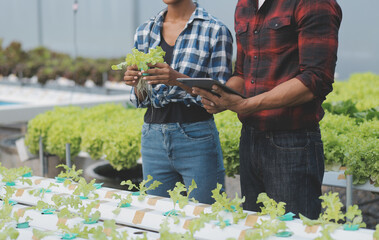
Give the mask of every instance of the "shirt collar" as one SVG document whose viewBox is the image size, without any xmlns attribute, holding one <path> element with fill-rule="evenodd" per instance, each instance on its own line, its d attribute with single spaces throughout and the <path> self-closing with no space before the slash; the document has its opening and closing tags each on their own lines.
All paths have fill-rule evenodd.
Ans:
<svg viewBox="0 0 379 240">
<path fill-rule="evenodd" d="M 198 3 L 196 2 L 195 1 L 196 8 L 194 12 L 192 14 L 188 22 L 187 21 L 187 25 L 192 23 L 195 19 L 202 20 L 210 20 L 210 17 L 208 13 L 204 8 L 200 7 Z M 159 25 L 162 26 L 164 20 L 164 16 L 167 11 L 167 7 L 157 14 L 159 15 L 155 16 L 157 17 L 150 19 L 155 22 Z"/>
</svg>

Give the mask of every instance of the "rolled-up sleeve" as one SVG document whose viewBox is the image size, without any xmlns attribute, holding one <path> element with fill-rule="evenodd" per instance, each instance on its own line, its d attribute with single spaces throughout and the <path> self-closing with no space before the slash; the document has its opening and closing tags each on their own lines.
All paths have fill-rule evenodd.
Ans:
<svg viewBox="0 0 379 240">
<path fill-rule="evenodd" d="M 298 30 L 299 62 L 300 74 L 295 77 L 306 85 L 316 97 L 323 100 L 332 90 L 332 85 L 334 81 L 334 75 L 337 59 L 338 37 L 338 32 L 342 18 L 342 12 L 338 4 L 333 0 L 323 0 L 319 1 L 307 0 L 300 0 L 295 15 L 295 19 L 299 27 Z"/>
</svg>

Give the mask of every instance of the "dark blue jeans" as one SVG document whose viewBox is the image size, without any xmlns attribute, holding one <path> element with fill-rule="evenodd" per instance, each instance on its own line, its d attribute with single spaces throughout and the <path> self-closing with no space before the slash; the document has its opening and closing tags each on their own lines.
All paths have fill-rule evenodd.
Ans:
<svg viewBox="0 0 379 240">
<path fill-rule="evenodd" d="M 257 197 L 260 193 L 265 192 L 277 202 L 281 201 L 286 203 L 286 212 L 293 212 L 298 216 L 299 213 L 313 219 L 318 218 L 321 211 L 321 188 L 324 172 L 324 161 L 323 146 L 319 130 L 269 131 L 258 131 L 250 126 L 244 125 L 241 130 L 240 149 L 240 176 L 242 196 L 246 196 L 246 200 L 243 205 L 243 209 L 259 212 L 261 207 L 256 203 Z"/>
<path fill-rule="evenodd" d="M 152 124 L 144 123 L 142 130 L 142 148 L 141 148 L 143 167 L 143 175 L 145 180 L 150 175 L 163 184 L 154 190 L 150 190 L 146 193 L 165 197 L 169 197 L 168 190 L 172 190 L 175 186 L 176 182 L 183 182 L 188 189 L 194 179 L 198 187 L 192 191 L 189 197 L 193 197 L 200 202 L 210 204 L 214 203 L 211 191 L 217 187 L 217 183 L 224 185 L 224 178 L 225 172 L 221 147 L 218 132 L 214 120 L 210 120 L 192 123 L 182 123 Z"/>
</svg>

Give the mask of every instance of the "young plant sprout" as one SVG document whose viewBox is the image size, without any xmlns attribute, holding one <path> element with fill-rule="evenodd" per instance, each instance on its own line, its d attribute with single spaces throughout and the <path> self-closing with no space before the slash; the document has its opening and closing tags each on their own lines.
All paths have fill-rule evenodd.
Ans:
<svg viewBox="0 0 379 240">
<path fill-rule="evenodd" d="M 47 203 L 47 202 L 40 200 L 36 203 L 38 204 L 32 208 L 39 210 L 37 211 L 41 211 L 41 214 L 54 214 L 56 210 L 57 210 L 55 205 Z"/>
<path fill-rule="evenodd" d="M 193 178 L 191 185 L 188 187 L 188 191 L 184 184 L 180 183 L 182 182 L 177 182 L 174 189 L 172 190 L 168 190 L 170 197 L 173 202 L 174 206 L 174 209 L 168 212 L 167 215 L 175 215 L 177 214 L 176 205 L 178 204 L 180 209 L 184 209 L 182 208 L 187 205 L 190 200 L 195 203 L 199 202 L 194 198 L 190 199 L 189 198 L 190 193 L 195 189 L 197 188 L 197 186 Z M 185 216 L 185 212 L 181 211 L 182 216 Z M 186 195 L 181 194 L 185 191 Z"/>
<path fill-rule="evenodd" d="M 17 224 L 17 228 L 28 228 L 29 226 L 29 221 L 33 220 L 32 218 L 28 216 L 24 217 L 16 212 L 14 212 L 13 216 Z"/>
<path fill-rule="evenodd" d="M 8 169 L 8 168 L 1 166 L 1 162 L 0 165 L 0 174 L 2 177 L 2 182 L 4 182 L 9 186 L 13 186 L 15 185 L 15 181 L 19 179 L 23 184 L 26 183 L 30 185 L 32 185 L 32 181 L 31 180 L 24 177 L 24 175 L 25 175 L 31 172 L 31 169 L 28 167 L 12 168 Z"/>
<path fill-rule="evenodd" d="M 121 208 L 128 207 L 129 207 L 133 199 L 132 200 L 132 195 L 130 192 L 126 197 L 122 197 L 122 195 L 116 194 L 113 195 L 113 199 L 114 198 L 121 201 L 117 204 L 117 208 L 112 212 L 116 215 L 120 214 Z"/>
<path fill-rule="evenodd" d="M 80 217 L 84 219 L 84 223 L 93 224 L 91 223 L 96 223 L 99 219 L 101 215 L 99 211 L 97 209 L 93 214 L 93 211 L 92 211 L 95 207 L 99 205 L 100 201 L 98 200 L 94 201 L 93 201 L 84 206 L 84 205 L 80 207 L 78 212 Z"/>
<path fill-rule="evenodd" d="M 81 169 L 76 170 L 76 166 L 74 164 L 71 168 L 64 164 L 61 164 L 56 166 L 56 168 L 62 167 L 63 169 L 64 167 L 64 171 L 61 171 L 56 178 L 58 182 L 64 181 L 64 185 L 66 186 L 72 182 L 70 181 L 78 182 L 80 179 L 83 172 L 83 170 Z"/>
<path fill-rule="evenodd" d="M 92 234 L 91 239 L 98 240 L 112 239 L 113 240 L 130 239 L 128 235 L 127 231 L 116 231 L 117 227 L 115 220 L 105 220 L 103 226 L 99 226 L 90 230 Z"/>
<path fill-rule="evenodd" d="M 97 190 L 96 189 L 96 187 L 94 185 L 96 179 L 91 180 L 91 182 L 87 183 L 85 179 L 81 177 L 80 178 L 78 184 L 75 189 L 73 193 L 73 195 L 78 195 L 80 198 L 85 199 L 97 199 L 99 195 L 93 191 Z"/>
<path fill-rule="evenodd" d="M 82 205 L 82 200 L 76 196 L 75 195 L 65 196 L 64 196 L 56 194 L 54 195 L 53 195 L 51 199 L 54 203 L 57 209 L 62 209 L 62 207 L 69 207 L 73 209 L 79 209 L 80 205 Z"/>
<path fill-rule="evenodd" d="M 64 223 L 57 223 L 57 226 L 59 230 L 61 230 L 65 239 L 72 239 L 72 237 L 78 237 L 80 238 L 89 239 L 89 234 L 93 233 L 94 231 L 95 230 L 91 229 L 87 226 L 86 226 L 82 223 L 78 223 L 71 227 L 70 227 Z"/>
<path fill-rule="evenodd" d="M 151 183 L 147 188 L 146 185 L 146 184 L 152 180 L 154 178 L 150 175 L 149 174 L 147 180 L 143 180 L 137 187 L 135 184 L 133 184 L 131 180 L 123 181 L 122 181 L 120 185 L 127 185 L 129 191 L 135 188 L 136 189 L 139 191 L 138 201 L 143 201 L 145 198 L 147 194 L 146 191 L 155 189 L 156 188 L 163 183 L 160 182 L 155 180 L 153 181 L 155 182 Z"/>
<path fill-rule="evenodd" d="M 262 203 L 263 205 L 263 207 L 261 207 L 261 212 L 257 214 L 262 215 L 270 215 L 271 219 L 273 219 L 281 216 L 285 214 L 285 207 L 286 203 L 282 202 L 277 203 L 277 202 L 269 197 L 268 196 L 266 193 L 261 193 L 258 195 L 257 202 L 258 203 Z"/>
<path fill-rule="evenodd" d="M 354 206 L 349 206 L 347 211 L 345 215 L 346 217 L 346 225 L 350 228 L 353 226 L 357 226 L 357 230 L 360 227 L 366 227 L 366 225 L 363 221 L 362 215 L 362 211 L 359 209 L 357 205 L 352 205 Z"/>
<path fill-rule="evenodd" d="M 0 195 L 0 197 L 4 203 L 4 204 L 8 204 L 11 205 L 10 200 L 10 199 L 13 195 L 15 193 L 16 189 L 10 186 L 6 186 L 4 187 L 5 193 L 4 195 Z"/>
<path fill-rule="evenodd" d="M 344 215 L 341 210 L 343 206 L 343 204 L 341 203 L 337 193 L 328 192 L 330 193 L 326 193 L 322 196 L 318 197 L 323 200 L 321 204 L 324 209 L 323 214 L 322 212 L 317 220 L 313 220 L 309 219 L 301 214 L 300 212 L 299 216 L 301 220 L 302 220 L 304 225 L 310 226 L 317 225 L 324 225 L 332 223 L 338 223 L 339 220 L 344 220 Z"/>
<path fill-rule="evenodd" d="M 375 240 L 379 240 L 379 224 L 376 225 L 376 230 L 373 235 L 373 236 Z"/>
<path fill-rule="evenodd" d="M 43 238 L 54 235 L 56 234 L 52 231 L 44 231 L 33 228 L 32 233 L 33 231 L 33 239 L 43 240 Z"/>
<path fill-rule="evenodd" d="M 236 223 L 241 219 L 245 218 L 247 215 L 247 213 L 244 213 L 241 204 L 245 201 L 245 197 L 241 198 L 239 198 L 237 192 L 234 199 L 230 199 L 228 198 L 226 193 L 224 192 L 220 193 L 222 186 L 221 184 L 217 184 L 217 188 L 213 190 L 212 191 L 212 196 L 216 201 L 212 205 L 212 212 L 217 214 L 221 212 L 226 211 L 231 212 L 231 213 L 233 217 L 233 223 Z"/>
<path fill-rule="evenodd" d="M 343 206 L 337 193 L 328 192 L 319 198 L 323 200 L 322 203 L 322 208 L 325 210 L 320 215 L 318 219 L 314 220 L 309 219 L 301 214 L 298 214 L 304 225 L 310 226 L 317 225 L 323 226 L 321 232 L 323 237 L 315 238 L 320 240 L 323 239 L 331 239 L 330 234 L 340 226 L 339 221 L 342 221 L 346 218 L 348 222 L 345 228 L 347 231 L 353 225 L 358 225 L 358 228 L 366 225 L 362 221 L 361 211 L 359 210 L 357 205 L 350 206 L 347 211 L 344 215 L 341 210 Z"/>
<path fill-rule="evenodd" d="M 15 188 L 9 186 L 5 186 L 4 189 L 5 189 L 5 193 L 4 196 L 0 196 L 3 202 L 3 204 L 1 208 L 0 209 L 0 223 L 4 225 L 9 222 L 13 221 L 12 215 L 11 214 L 13 207 L 11 203 L 10 204 L 10 199 L 13 195 L 16 190 L 15 189 Z M 4 227 L 2 226 L 0 225 L 0 228 Z"/>
<path fill-rule="evenodd" d="M 48 187 L 46 188 L 33 189 L 28 191 L 29 194 L 34 196 L 37 197 L 38 197 L 42 200 L 44 198 L 45 194 L 51 192 L 51 188 L 54 187 L 58 187 L 60 186 L 54 183 L 50 183 Z"/>
<path fill-rule="evenodd" d="M 159 229 L 160 239 L 169 240 L 184 239 L 189 240 L 193 240 L 195 239 L 192 234 L 192 237 L 190 233 L 191 232 L 187 232 L 183 233 L 170 232 L 169 222 L 167 217 L 160 225 L 160 231 Z"/>
<path fill-rule="evenodd" d="M 271 236 L 284 232 L 287 228 L 286 223 L 275 218 L 271 218 L 267 220 L 261 220 L 261 222 L 255 224 L 253 229 L 246 232 L 246 236 L 245 239 L 254 240 L 268 239 Z"/>
<path fill-rule="evenodd" d="M 8 226 L 4 228 L 3 224 L 0 224 L 0 239 L 9 239 L 14 240 L 18 238 L 19 234 L 19 233 L 14 227 Z"/>
</svg>

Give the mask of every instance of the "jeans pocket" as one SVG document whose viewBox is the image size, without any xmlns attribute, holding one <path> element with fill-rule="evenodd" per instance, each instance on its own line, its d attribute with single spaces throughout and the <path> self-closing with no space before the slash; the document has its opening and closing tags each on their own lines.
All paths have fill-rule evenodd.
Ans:
<svg viewBox="0 0 379 240">
<path fill-rule="evenodd" d="M 287 151 L 300 150 L 304 149 L 310 145 L 310 140 L 308 135 L 306 131 L 286 131 L 284 132 L 272 132 L 270 135 L 270 141 L 271 145 L 272 145 L 278 149 L 281 150 Z"/>
<path fill-rule="evenodd" d="M 149 124 L 144 123 L 142 127 L 141 134 L 142 137 L 148 136 L 147 135 L 149 132 L 150 127 Z"/>
<path fill-rule="evenodd" d="M 188 123 L 180 125 L 180 130 L 183 135 L 187 138 L 191 140 L 201 141 L 213 139 L 213 129 L 214 129 L 208 121 L 204 122 Z"/>
</svg>

